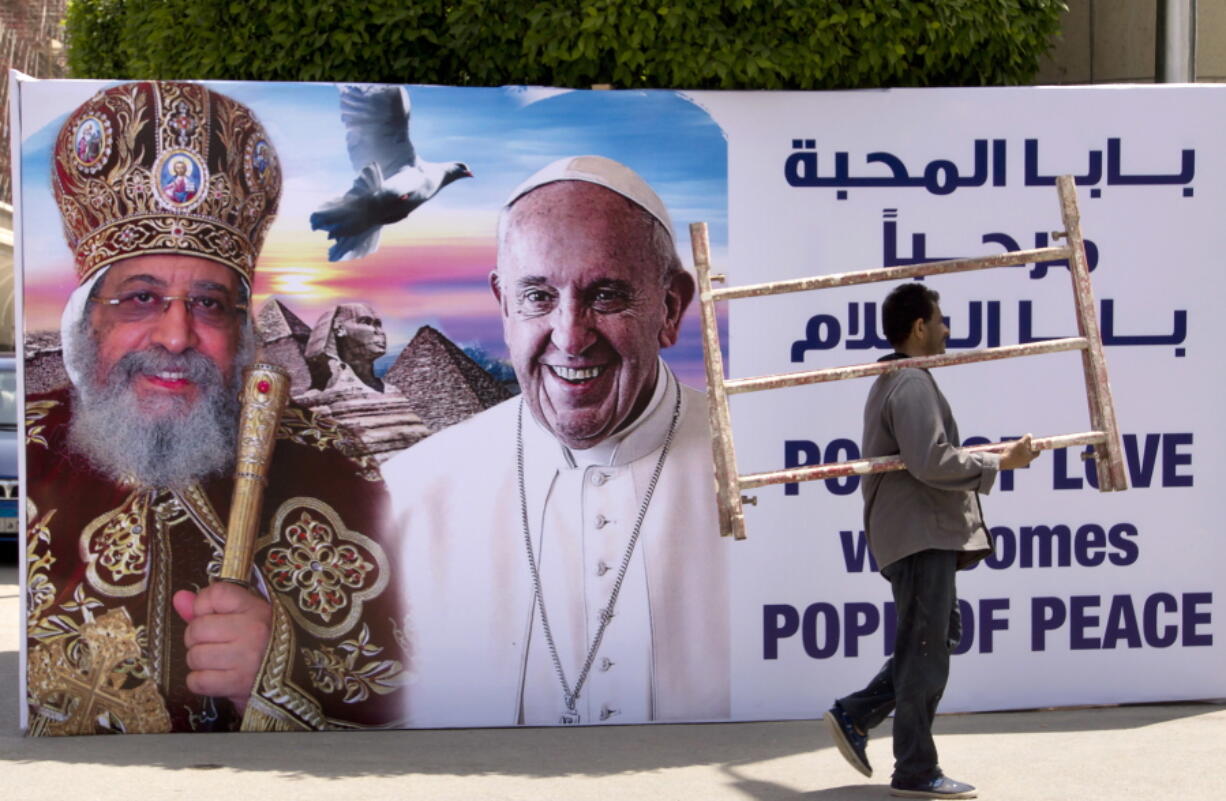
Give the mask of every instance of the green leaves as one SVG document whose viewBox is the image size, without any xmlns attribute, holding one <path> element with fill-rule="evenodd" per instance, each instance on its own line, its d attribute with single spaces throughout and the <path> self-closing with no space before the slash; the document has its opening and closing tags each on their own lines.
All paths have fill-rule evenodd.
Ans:
<svg viewBox="0 0 1226 801">
<path fill-rule="evenodd" d="M 540 84 L 579 87 L 611 82 L 616 88 L 819 89 L 939 85 L 1017 84 L 1030 80 L 1067 10 L 1063 0 L 690 0 L 572 0 L 568 3 L 533 0 L 423 0 L 350 0 L 346 3 L 311 0 L 69 0 L 66 21 L 69 66 L 74 77 L 139 78 L 149 77 L 438 83 L 456 85 Z"/>
</svg>

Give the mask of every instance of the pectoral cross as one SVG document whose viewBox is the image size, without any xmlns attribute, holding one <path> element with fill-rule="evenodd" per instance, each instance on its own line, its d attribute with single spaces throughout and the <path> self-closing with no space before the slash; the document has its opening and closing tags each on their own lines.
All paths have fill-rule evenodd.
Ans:
<svg viewBox="0 0 1226 801">
<path fill-rule="evenodd" d="M 560 718 L 559 723 L 563 725 L 576 725 L 580 723 L 580 716 L 576 708 L 576 697 L 566 692 L 563 698 L 566 708 Z"/>
<path fill-rule="evenodd" d="M 41 718 L 41 733 L 53 735 L 95 734 L 101 724 L 108 728 L 119 727 L 127 733 L 158 733 L 171 731 L 171 720 L 156 685 L 149 679 L 135 687 L 123 688 L 129 675 L 117 669 L 123 662 L 140 656 L 137 633 L 126 610 L 114 609 L 81 626 L 79 634 L 87 652 L 83 658 L 75 661 L 69 658 L 61 641 L 44 644 L 31 653 L 28 662 L 28 688 Z"/>
</svg>

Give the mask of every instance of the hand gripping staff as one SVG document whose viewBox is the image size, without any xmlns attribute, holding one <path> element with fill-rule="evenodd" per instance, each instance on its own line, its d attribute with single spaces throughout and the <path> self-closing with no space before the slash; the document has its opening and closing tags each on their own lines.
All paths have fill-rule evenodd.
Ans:
<svg viewBox="0 0 1226 801">
<path fill-rule="evenodd" d="M 235 480 L 219 579 L 251 588 L 252 565 L 267 472 L 275 442 L 275 434 L 289 395 L 290 377 L 284 369 L 275 365 L 257 362 L 244 369 L 235 471 Z M 266 728 L 250 716 L 250 705 L 240 727 L 244 732 Z"/>
<path fill-rule="evenodd" d="M 267 472 L 275 442 L 275 436 L 281 415 L 288 401 L 290 381 L 288 373 L 279 366 L 257 362 L 244 369 L 243 378 L 234 485 L 219 580 L 235 583 L 250 589 L 254 550 Z M 241 724 L 241 731 L 258 730 L 265 728 L 250 717 L 250 705 Z"/>
<path fill-rule="evenodd" d="M 34 649 L 30 655 L 27 682 L 32 705 L 30 734 L 75 735 L 95 733 L 98 719 L 121 720 L 127 732 L 170 732 L 173 726 L 163 698 L 151 678 L 131 686 L 116 686 L 110 677 L 119 675 L 120 665 L 141 656 L 138 634 L 127 611 L 120 607 L 88 620 L 80 629 L 80 640 L 91 656 L 84 670 L 75 668 L 64 652 L 64 642 L 49 642 Z M 250 588 L 254 547 L 266 473 L 279 420 L 288 398 L 289 375 L 277 366 L 256 363 L 245 371 L 242 393 L 235 483 L 220 578 Z M 270 728 L 252 717 L 250 704 L 242 722 L 243 731 Z"/>
</svg>

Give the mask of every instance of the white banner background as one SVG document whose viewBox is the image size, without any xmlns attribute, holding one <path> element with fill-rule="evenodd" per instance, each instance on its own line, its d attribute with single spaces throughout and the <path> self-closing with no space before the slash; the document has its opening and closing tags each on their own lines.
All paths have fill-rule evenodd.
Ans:
<svg viewBox="0 0 1226 801">
<path fill-rule="evenodd" d="M 959 575 L 959 592 L 975 614 L 964 617 L 970 649 L 955 659 L 943 712 L 1226 696 L 1221 617 L 1215 605 L 1225 548 L 1213 499 L 1221 483 L 1223 377 L 1210 339 L 1223 290 L 1224 169 L 1218 140 L 1226 107 L 1226 86 L 912 90 L 845 93 L 695 94 L 729 135 L 729 264 L 716 266 L 735 285 L 883 266 L 887 222 L 896 224 L 897 256 L 912 256 L 915 235 L 923 235 L 927 258 L 985 255 L 1004 250 L 983 236 L 1006 233 L 1022 248 L 1036 247 L 1035 236 L 1062 228 L 1055 187 L 1026 185 L 1025 140 L 1037 140 L 1037 174 L 1090 176 L 1091 159 L 1101 158 L 1101 177 L 1078 187 L 1084 234 L 1100 251 L 1093 279 L 1097 299 L 1114 303 L 1113 336 L 1155 336 L 1162 344 L 1110 344 L 1105 348 L 1118 416 L 1130 458 L 1130 490 L 1105 495 L 1087 485 L 1080 449 L 1046 454 L 982 500 L 986 517 L 998 536 L 995 562 Z M 860 537 L 861 493 L 836 494 L 821 482 L 801 484 L 794 496 L 777 486 L 757 490 L 758 506 L 746 507 L 749 541 L 734 544 L 734 717 L 812 717 L 869 679 L 886 655 L 882 605 L 890 599 L 888 583 L 870 570 L 850 570 L 844 539 Z M 1079 353 L 944 368 L 935 373 L 966 439 L 1089 431 Z M 849 305 L 857 304 L 862 334 L 865 302 L 880 303 L 891 284 L 733 301 L 730 310 L 730 375 L 741 377 L 873 361 L 887 351 L 848 348 Z M 856 455 L 827 450 L 839 438 L 858 443 L 868 379 L 733 397 L 732 414 L 741 473 L 782 468 L 788 440 L 813 443 L 827 462 Z M 984 347 L 990 305 L 999 304 L 999 344 L 1018 343 L 1022 304 L 1029 301 L 1034 336 L 1075 336 L 1071 286 L 1064 266 L 1033 278 L 1033 266 L 927 279 L 940 292 L 954 340 L 968 337 L 972 303 L 984 313 Z M 836 178 L 836 153 L 846 153 L 849 177 L 891 177 L 887 164 L 865 162 L 876 150 L 892 154 L 917 178 L 935 160 L 951 160 L 964 178 L 974 171 L 974 140 L 1004 140 L 1003 181 L 995 180 L 1000 145 L 987 147 L 994 164 L 985 183 L 938 196 L 922 186 L 850 186 L 841 200 L 836 186 L 789 186 L 784 167 L 796 141 L 818 155 L 818 176 Z M 1110 177 L 1108 139 L 1119 139 L 1117 172 L 1127 177 L 1179 174 L 1183 150 L 1194 150 L 1194 178 L 1184 183 L 1123 185 Z M 1037 548 L 1023 566 L 1023 528 L 1067 526 L 1068 560 L 1056 549 L 1048 565 Z M 818 313 L 839 321 L 842 336 L 792 362 L 792 348 Z M 763 658 L 773 643 L 778 658 Z"/>
</svg>

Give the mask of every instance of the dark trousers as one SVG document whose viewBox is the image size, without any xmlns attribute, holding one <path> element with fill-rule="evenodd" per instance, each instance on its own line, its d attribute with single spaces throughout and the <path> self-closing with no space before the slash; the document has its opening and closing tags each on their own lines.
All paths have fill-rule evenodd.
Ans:
<svg viewBox="0 0 1226 801">
<path fill-rule="evenodd" d="M 897 632 L 894 653 L 865 688 L 838 701 L 853 723 L 864 733 L 876 726 L 894 710 L 893 745 L 895 760 L 894 779 L 903 783 L 925 782 L 941 775 L 931 731 L 935 713 L 948 679 L 949 657 L 961 639 L 961 624 L 955 589 L 957 552 L 927 549 L 884 567 L 882 574 L 890 581 L 897 613 Z"/>
</svg>

